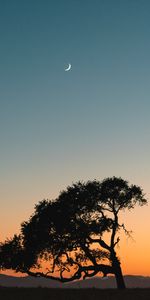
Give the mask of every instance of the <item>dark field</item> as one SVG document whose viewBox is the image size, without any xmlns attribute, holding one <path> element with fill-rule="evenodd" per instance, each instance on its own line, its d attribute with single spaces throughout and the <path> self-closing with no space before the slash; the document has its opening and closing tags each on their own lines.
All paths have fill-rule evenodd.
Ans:
<svg viewBox="0 0 150 300">
<path fill-rule="evenodd" d="M 96 289 L 57 289 L 37 288 L 0 288 L 0 300 L 54 300 L 81 300 L 79 299 L 86 300 L 118 300 L 116 299 L 125 300 L 150 300 L 150 289 L 128 289 L 124 291 L 120 291 L 113 289 L 104 290 Z"/>
</svg>

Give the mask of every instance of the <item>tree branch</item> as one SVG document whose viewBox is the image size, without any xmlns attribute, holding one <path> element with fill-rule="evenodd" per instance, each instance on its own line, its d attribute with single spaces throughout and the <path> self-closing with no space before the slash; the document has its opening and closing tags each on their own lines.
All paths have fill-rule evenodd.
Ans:
<svg viewBox="0 0 150 300">
<path fill-rule="evenodd" d="M 83 279 L 86 279 L 88 277 L 92 277 L 96 275 L 99 271 L 96 270 L 91 273 L 89 273 L 85 271 L 85 276 L 84 274 Z"/>
<path fill-rule="evenodd" d="M 80 279 L 82 275 L 81 271 L 79 270 L 71 277 L 66 278 L 62 276 L 63 270 L 60 272 L 60 277 L 56 277 L 51 275 L 48 275 L 46 272 L 46 274 L 42 272 L 34 272 L 29 270 L 25 272 L 30 276 L 39 277 L 43 277 L 49 279 L 58 281 L 63 283 L 68 282 L 75 280 Z"/>
<path fill-rule="evenodd" d="M 81 246 L 84 251 L 86 255 L 93 264 L 93 265 L 97 265 L 97 263 L 95 257 L 94 258 L 90 251 L 88 247 L 86 247 L 83 243 Z"/>
<path fill-rule="evenodd" d="M 115 242 L 114 242 L 117 229 L 119 225 L 118 222 L 118 216 L 115 210 L 115 207 L 114 210 L 114 217 L 112 229 L 111 239 L 110 246 L 111 249 L 114 248 Z"/>
<path fill-rule="evenodd" d="M 119 236 L 114 244 L 114 247 L 119 243 L 120 239 Z"/>
<path fill-rule="evenodd" d="M 100 237 L 99 243 L 101 247 L 108 250 L 109 252 L 110 250 L 110 246 L 107 245 L 105 241 L 103 241 Z"/>
<path fill-rule="evenodd" d="M 75 272 L 73 276 L 69 277 L 63 277 L 63 274 L 64 270 L 61 270 L 60 273 L 60 277 L 57 276 L 57 277 L 43 273 L 44 272 L 35 272 L 28 270 L 26 270 L 26 273 L 31 276 L 38 277 L 42 277 L 58 281 L 63 283 L 68 282 L 79 279 L 82 277 L 82 273 L 84 273 L 85 274 L 83 278 L 90 277 L 94 276 L 95 275 L 100 272 L 102 272 L 104 276 L 107 276 L 107 274 L 114 274 L 114 271 L 112 266 L 101 264 L 100 264 L 96 266 L 91 265 L 89 266 L 79 266 L 78 270 Z M 89 273 L 89 271 L 94 271 L 91 273 Z"/>
<path fill-rule="evenodd" d="M 89 241 L 92 243 L 99 243 L 101 247 L 108 250 L 109 252 L 110 250 L 110 246 L 108 246 L 104 240 L 102 240 L 101 236 L 100 239 L 93 239 L 90 237 L 88 237 Z"/>
</svg>

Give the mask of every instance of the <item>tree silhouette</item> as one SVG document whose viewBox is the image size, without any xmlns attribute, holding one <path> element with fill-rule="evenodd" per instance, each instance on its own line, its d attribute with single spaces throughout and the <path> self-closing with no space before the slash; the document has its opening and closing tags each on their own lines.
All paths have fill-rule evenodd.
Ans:
<svg viewBox="0 0 150 300">
<path fill-rule="evenodd" d="M 123 277 L 119 258 L 116 253 L 116 246 L 119 242 L 119 232 L 122 228 L 127 234 L 127 231 L 124 224 L 120 224 L 119 219 L 120 210 L 133 209 L 137 203 L 141 206 L 147 203 L 141 188 L 134 185 L 129 186 L 128 182 L 120 178 L 113 177 L 105 179 L 101 182 L 95 180 L 85 183 L 79 182 L 68 187 L 65 191 L 61 192 L 58 198 L 53 201 L 43 200 L 36 205 L 34 214 L 30 217 L 29 221 L 22 223 L 20 235 L 16 235 L 11 239 L 0 245 L 0 269 L 12 269 L 18 272 L 23 272 L 36 277 L 40 276 L 64 282 L 91 277 L 101 273 L 105 276 L 108 274 L 115 274 L 118 289 L 124 289 L 125 285 Z M 43 260 L 47 260 L 47 268 L 45 272 L 40 270 Z M 106 232 L 107 234 L 107 241 L 109 235 L 109 241 L 106 242 Z"/>
</svg>

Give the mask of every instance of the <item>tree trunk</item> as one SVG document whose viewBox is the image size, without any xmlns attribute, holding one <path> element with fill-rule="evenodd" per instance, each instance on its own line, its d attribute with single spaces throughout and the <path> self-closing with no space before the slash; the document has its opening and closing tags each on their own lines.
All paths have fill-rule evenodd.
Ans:
<svg viewBox="0 0 150 300">
<path fill-rule="evenodd" d="M 122 272 L 119 261 L 118 264 L 118 266 L 115 266 L 115 276 L 118 290 L 119 289 L 125 289 L 126 288 Z"/>
<path fill-rule="evenodd" d="M 111 254 L 112 266 L 114 270 L 114 274 L 116 279 L 117 287 L 119 289 L 124 289 L 126 288 L 123 275 L 122 272 L 119 259 L 118 259 L 114 250 L 114 248 L 111 252 Z"/>
</svg>

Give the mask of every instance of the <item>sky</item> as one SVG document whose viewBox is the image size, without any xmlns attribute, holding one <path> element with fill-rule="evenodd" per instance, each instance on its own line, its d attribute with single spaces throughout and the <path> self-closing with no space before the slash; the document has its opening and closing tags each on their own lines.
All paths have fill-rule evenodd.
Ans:
<svg viewBox="0 0 150 300">
<path fill-rule="evenodd" d="M 74 182 L 81 180 L 85 181 L 95 179 L 100 180 L 112 176 L 118 176 L 142 187 L 149 201 L 150 195 L 150 188 L 149 184 L 150 174 L 150 116 L 150 4 L 149 0 L 55 0 L 28 0 L 24 1 L 16 0 L 8 0 L 0 2 L 0 209 L 0 241 L 4 240 L 19 232 L 20 224 L 32 214 L 36 203 L 43 199 L 55 199 L 61 191 Z M 150 242 L 148 238 L 150 227 L 150 205 L 142 208 L 137 208 L 131 213 L 126 212 L 124 219 L 127 224 L 133 231 L 134 241 L 123 237 L 119 251 L 124 274 L 135 274 L 150 275 Z M 73 64 L 71 70 L 67 72 L 63 71 L 69 63 Z"/>
</svg>

